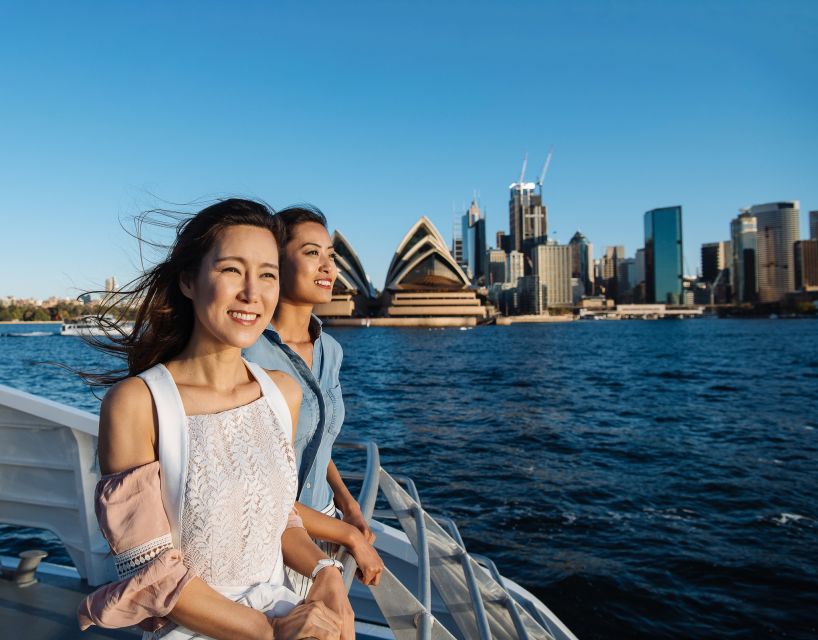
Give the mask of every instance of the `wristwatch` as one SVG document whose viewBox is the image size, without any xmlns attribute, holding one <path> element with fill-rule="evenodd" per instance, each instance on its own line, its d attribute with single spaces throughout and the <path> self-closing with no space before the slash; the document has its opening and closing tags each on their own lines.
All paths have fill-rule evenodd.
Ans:
<svg viewBox="0 0 818 640">
<path fill-rule="evenodd" d="M 341 562 L 336 559 L 325 558 L 318 561 L 315 567 L 312 571 L 310 575 L 310 579 L 314 580 L 319 572 L 328 567 L 332 567 L 333 566 L 338 569 L 342 576 L 344 572 L 344 566 Z"/>
</svg>

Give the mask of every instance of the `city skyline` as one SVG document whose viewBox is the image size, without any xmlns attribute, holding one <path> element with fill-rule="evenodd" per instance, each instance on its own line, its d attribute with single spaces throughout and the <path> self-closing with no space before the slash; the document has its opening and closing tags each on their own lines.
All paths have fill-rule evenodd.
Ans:
<svg viewBox="0 0 818 640">
<path fill-rule="evenodd" d="M 356 248 L 375 285 L 381 288 L 394 247 L 413 222 L 424 214 L 448 237 L 454 208 L 462 215 L 477 190 L 489 247 L 498 230 L 508 231 L 508 185 L 518 181 L 525 152 L 529 158 L 526 181 L 534 182 L 552 144 L 553 159 L 542 189 L 550 237 L 565 245 L 578 229 L 593 243 L 596 258 L 609 246 L 624 246 L 629 257 L 642 245 L 644 211 L 679 203 L 684 208 L 685 273 L 697 272 L 701 244 L 730 239 L 730 222 L 743 206 L 789 200 L 801 201 L 800 235 L 807 238 L 807 211 L 818 209 L 815 105 L 818 100 L 818 6 L 811 3 L 733 2 L 688 7 L 636 2 L 625 7 L 596 3 L 566 7 L 540 3 L 427 5 L 391 3 L 341 7 L 321 2 L 305 7 L 273 7 L 251 2 L 234 9 L 200 4 L 195 12 L 151 2 L 135 7 L 98 4 L 76 7 L 25 5 L 5 9 L 0 50 L 8 62 L 0 72 L 9 99 L 0 106 L 3 250 L 0 254 L 0 296 L 74 296 L 87 289 L 101 289 L 112 274 L 123 284 L 137 273 L 138 248 L 118 222 L 147 209 L 235 194 L 263 198 L 276 208 L 305 200 L 317 205 Z"/>
</svg>

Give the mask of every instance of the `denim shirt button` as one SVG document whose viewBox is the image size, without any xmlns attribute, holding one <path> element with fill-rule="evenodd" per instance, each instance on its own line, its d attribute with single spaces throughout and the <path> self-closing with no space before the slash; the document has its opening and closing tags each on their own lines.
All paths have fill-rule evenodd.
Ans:
<svg viewBox="0 0 818 640">
<path fill-rule="evenodd" d="M 309 489 L 310 489 L 312 485 L 310 484 L 312 483 L 307 482 L 305 485 L 306 488 Z"/>
</svg>

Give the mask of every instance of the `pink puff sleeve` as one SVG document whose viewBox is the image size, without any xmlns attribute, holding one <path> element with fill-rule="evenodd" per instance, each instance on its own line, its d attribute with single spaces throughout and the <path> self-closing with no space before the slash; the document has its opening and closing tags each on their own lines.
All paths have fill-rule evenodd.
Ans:
<svg viewBox="0 0 818 640">
<path fill-rule="evenodd" d="M 138 624 L 148 628 L 159 628 L 165 621 L 155 618 L 163 618 L 173 609 L 184 587 L 194 576 L 184 564 L 181 551 L 173 548 L 170 527 L 164 510 L 161 495 L 159 462 L 154 462 L 122 472 L 104 476 L 97 485 L 95 499 L 97 516 L 101 531 L 111 547 L 119 580 L 104 586 L 86 597 L 78 609 L 79 626 L 84 630 L 93 625 L 110 628 L 126 627 Z"/>
</svg>

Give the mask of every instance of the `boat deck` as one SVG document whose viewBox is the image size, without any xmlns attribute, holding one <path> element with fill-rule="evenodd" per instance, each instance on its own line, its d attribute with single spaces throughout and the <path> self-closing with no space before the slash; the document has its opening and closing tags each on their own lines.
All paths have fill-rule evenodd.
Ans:
<svg viewBox="0 0 818 640">
<path fill-rule="evenodd" d="M 141 632 L 137 630 L 115 630 L 93 627 L 86 632 L 81 632 L 77 623 L 76 610 L 85 594 L 94 590 L 75 578 L 66 577 L 51 573 L 46 568 L 37 572 L 39 583 L 25 587 L 20 587 L 10 580 L 0 580 L 0 627 L 3 631 L 3 636 L 9 638 L 24 638 L 28 640 L 67 640 L 75 638 L 86 640 L 121 639 L 131 639 L 141 637 Z"/>
</svg>

